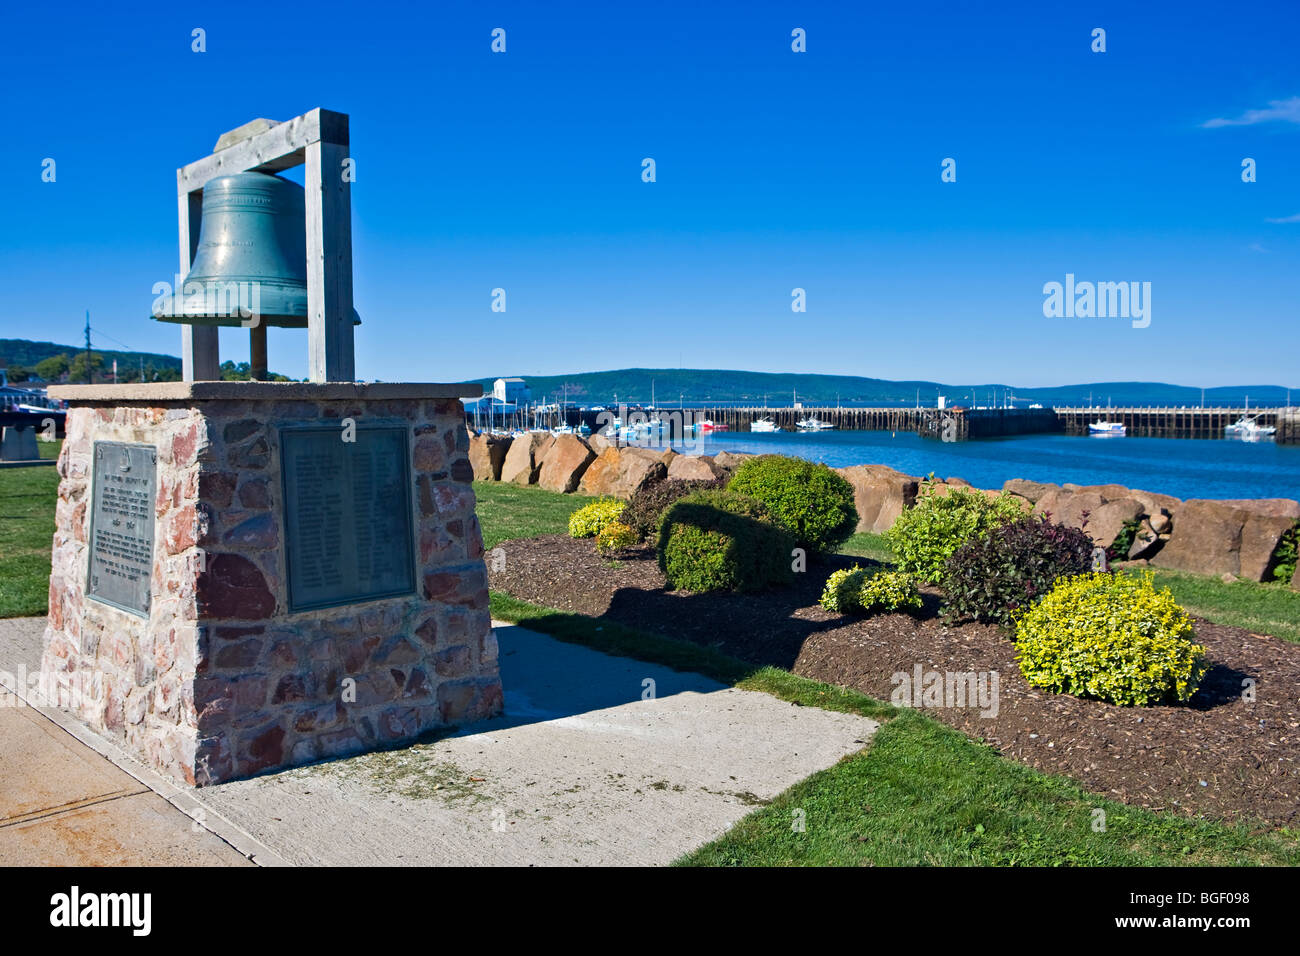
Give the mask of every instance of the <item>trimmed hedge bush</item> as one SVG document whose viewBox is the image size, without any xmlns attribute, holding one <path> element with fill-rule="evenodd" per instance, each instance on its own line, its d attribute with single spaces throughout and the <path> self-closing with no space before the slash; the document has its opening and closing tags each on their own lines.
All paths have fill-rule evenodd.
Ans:
<svg viewBox="0 0 1300 956">
<path fill-rule="evenodd" d="M 639 544 L 640 540 L 631 527 L 621 521 L 615 521 L 604 526 L 596 537 L 595 544 L 597 551 L 603 555 L 609 556 Z"/>
<path fill-rule="evenodd" d="M 829 576 L 820 599 L 821 606 L 829 611 L 849 614 L 920 609 L 923 605 L 914 577 L 898 572 L 879 572 L 872 575 L 856 564 L 852 569 L 845 569 L 834 572 Z"/>
<path fill-rule="evenodd" d="M 704 490 L 694 492 L 678 500 L 664 513 L 658 536 L 658 561 L 670 588 L 697 592 L 720 591 L 758 591 L 773 584 L 788 583 L 792 579 L 791 554 L 795 540 L 774 519 L 767 507 L 755 499 L 725 490 Z"/>
<path fill-rule="evenodd" d="M 855 565 L 850 569 L 843 569 L 833 572 L 827 579 L 819 602 L 825 610 L 837 613 L 855 613 L 861 610 L 860 591 L 863 583 L 867 577 L 867 570 Z"/>
<path fill-rule="evenodd" d="M 988 530 L 979 538 L 961 545 L 947 560 L 941 586 L 945 597 L 945 612 L 952 617 L 968 617 L 1013 629 L 1015 615 L 1048 593 L 1059 579 L 1084 573 L 1091 568 L 1093 542 L 1082 530 L 1026 516 Z"/>
<path fill-rule="evenodd" d="M 626 506 L 624 502 L 611 498 L 603 498 L 585 505 L 571 514 L 568 523 L 568 534 L 574 538 L 585 538 L 597 536 L 604 527 L 619 520 Z"/>
<path fill-rule="evenodd" d="M 899 570 L 912 574 L 925 583 L 937 584 L 942 581 L 947 559 L 962 545 L 999 525 L 1021 518 L 1025 514 L 1014 495 L 1003 493 L 992 499 L 980 491 L 960 487 L 948 488 L 946 494 L 938 494 L 936 486 L 927 478 L 923 483 L 914 505 L 903 512 L 886 533 L 895 553 Z"/>
<path fill-rule="evenodd" d="M 654 544 L 664 512 L 675 502 L 686 495 L 698 490 L 722 488 L 726 482 L 722 479 L 706 480 L 683 480 L 673 479 L 653 482 L 634 492 L 626 506 L 621 521 L 631 527 L 639 540 Z"/>
<path fill-rule="evenodd" d="M 864 613 L 917 610 L 922 608 L 923 604 L 914 576 L 902 572 L 890 571 L 875 574 L 864 582 L 859 593 L 859 600 Z"/>
<path fill-rule="evenodd" d="M 858 522 L 852 484 L 828 466 L 786 456 L 762 455 L 743 462 L 727 486 L 729 490 L 756 498 L 768 506 L 776 520 L 792 534 L 799 546 L 814 554 L 832 552 L 852 535 Z"/>
<path fill-rule="evenodd" d="M 1138 577 L 1102 572 L 1092 572 L 1065 579 L 1020 618 L 1017 628 L 1018 660 L 1022 673 L 1031 685 L 1080 697 L 1093 698 L 1125 706 L 1187 701 L 1192 697 L 1206 672 L 1205 649 L 1192 641 L 1195 636 L 1191 620 L 1166 588 L 1156 591 L 1150 573 Z"/>
</svg>

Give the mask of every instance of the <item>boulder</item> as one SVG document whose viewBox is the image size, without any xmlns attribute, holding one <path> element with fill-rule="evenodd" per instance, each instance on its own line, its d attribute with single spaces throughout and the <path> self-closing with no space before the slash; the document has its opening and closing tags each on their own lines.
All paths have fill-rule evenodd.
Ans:
<svg viewBox="0 0 1300 956">
<path fill-rule="evenodd" d="M 860 465 L 836 469 L 853 486 L 855 506 L 860 517 L 856 530 L 880 533 L 888 530 L 905 508 L 909 507 L 915 502 L 920 480 L 883 465 Z"/>
<path fill-rule="evenodd" d="M 564 434 L 554 439 L 553 443 L 543 446 L 544 456 L 536 482 L 542 487 L 557 492 L 570 493 L 576 490 L 584 473 L 597 456 L 583 440 L 576 435 Z"/>
<path fill-rule="evenodd" d="M 970 488 L 973 487 L 971 483 L 959 477 L 951 476 L 945 479 L 945 484 L 951 486 L 957 486 Z"/>
<path fill-rule="evenodd" d="M 1300 503 L 1292 499 L 1275 498 L 1273 499 L 1252 499 L 1226 500 L 1219 503 L 1238 508 L 1259 516 L 1289 518 L 1293 520 L 1300 519 Z"/>
<path fill-rule="evenodd" d="M 594 433 L 586 439 L 589 446 L 598 455 L 606 449 L 614 446 L 613 442 L 603 434 L 598 433 Z"/>
<path fill-rule="evenodd" d="M 1266 512 L 1289 511 L 1286 499 L 1271 499 L 1260 502 L 1221 501 L 1193 499 L 1183 503 L 1177 510 L 1169 540 L 1151 562 L 1156 566 L 1208 575 L 1234 575 L 1257 581 L 1267 580 L 1276 566 L 1278 545 L 1297 519 L 1285 515 Z"/>
<path fill-rule="evenodd" d="M 555 439 L 547 433 L 532 432 L 513 441 L 505 456 L 499 475 L 499 480 L 520 485 L 535 484 L 537 481 L 544 450 Z"/>
<path fill-rule="evenodd" d="M 473 472 L 474 480 L 494 481 L 500 479 L 503 465 L 512 441 L 509 437 L 503 438 L 484 435 L 477 435 L 470 438 L 468 456 Z"/>
<path fill-rule="evenodd" d="M 648 484 L 666 479 L 668 470 L 662 460 L 662 454 L 653 450 L 629 446 L 622 448 L 608 448 L 595 458 L 583 473 L 578 489 L 582 494 L 627 498 Z"/>
<path fill-rule="evenodd" d="M 1244 524 L 1242 532 L 1239 575 L 1253 581 L 1274 581 L 1273 573 L 1278 563 L 1278 548 L 1284 537 L 1296 523 L 1296 517 L 1265 515 L 1250 512 Z"/>
<path fill-rule="evenodd" d="M 1079 528 L 1091 532 L 1092 517 L 1104 505 L 1104 500 L 1099 493 L 1081 491 L 1072 493 L 1063 489 L 1046 495 L 1033 507 L 1036 514 L 1051 514 L 1051 520 L 1062 525 Z"/>
<path fill-rule="evenodd" d="M 713 458 L 706 456 L 699 456 L 677 455 L 668 466 L 667 479 L 672 480 L 713 480 L 716 476 L 713 466 Z"/>
<path fill-rule="evenodd" d="M 1010 479 L 1004 485 L 1002 489 L 1029 500 L 1033 504 L 1049 492 L 1060 490 L 1058 485 L 1047 483 L 1043 483 L 1020 479 Z"/>
<path fill-rule="evenodd" d="M 1140 518 L 1145 512 L 1143 504 L 1134 498 L 1120 498 L 1103 502 L 1088 518 L 1085 530 L 1098 547 L 1109 548 L 1123 529 L 1126 523 Z"/>
<path fill-rule="evenodd" d="M 1166 541 L 1153 529 L 1149 516 L 1143 518 L 1141 525 L 1138 529 L 1130 546 L 1127 556 L 1130 560 L 1149 559 L 1155 555 Z"/>
<path fill-rule="evenodd" d="M 618 483 L 622 453 L 619 448 L 611 446 L 601 451 L 584 472 L 579 485 L 579 490 L 582 494 L 600 496 L 615 496 Z"/>
<path fill-rule="evenodd" d="M 620 497 L 629 497 L 646 486 L 666 479 L 668 467 L 665 457 L 666 453 L 659 453 L 650 449 L 628 448 L 623 450 L 620 463 L 619 490 Z M 677 453 L 671 453 L 675 458 Z"/>
<path fill-rule="evenodd" d="M 757 457 L 751 453 L 723 451 L 717 454 L 714 458 L 714 462 L 716 467 L 727 472 L 733 472 L 748 458 Z"/>
</svg>

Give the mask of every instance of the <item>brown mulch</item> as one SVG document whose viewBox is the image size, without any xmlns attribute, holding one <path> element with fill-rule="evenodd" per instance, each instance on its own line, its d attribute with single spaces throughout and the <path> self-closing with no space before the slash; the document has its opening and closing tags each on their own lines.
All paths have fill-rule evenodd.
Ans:
<svg viewBox="0 0 1300 956">
<path fill-rule="evenodd" d="M 854 619 L 826 612 L 816 603 L 828 573 L 852 559 L 811 566 L 793 587 L 752 595 L 668 592 L 651 550 L 636 551 L 613 563 L 596 554 L 592 542 L 555 535 L 505 542 L 506 570 L 491 573 L 490 586 L 535 604 L 614 621 L 649 632 L 687 639 L 754 663 L 775 665 L 816 680 L 854 688 L 880 700 L 889 700 L 895 672 L 910 673 L 918 662 L 925 671 L 999 672 L 999 706 L 996 716 L 982 716 L 978 707 L 928 709 L 931 715 L 1028 766 L 1073 778 L 1089 791 L 1152 810 L 1295 827 L 1300 819 L 1300 645 L 1196 619 L 1197 641 L 1206 648 L 1211 669 L 1189 705 L 1130 708 L 1032 689 L 1019 673 L 1013 644 L 995 627 L 973 623 L 948 627 L 938 618 L 938 592 L 925 594 L 926 608 L 917 616 L 886 614 Z M 1255 679 L 1255 701 L 1242 700 L 1243 679 Z"/>
</svg>

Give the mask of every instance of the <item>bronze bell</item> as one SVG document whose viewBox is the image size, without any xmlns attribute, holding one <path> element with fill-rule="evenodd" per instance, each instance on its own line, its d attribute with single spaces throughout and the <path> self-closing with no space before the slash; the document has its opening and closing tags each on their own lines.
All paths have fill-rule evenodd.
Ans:
<svg viewBox="0 0 1300 956">
<path fill-rule="evenodd" d="M 155 300 L 154 317 L 161 321 L 195 325 L 307 327 L 306 242 L 304 187 L 278 176 L 255 172 L 243 172 L 210 180 L 204 187 L 198 247 L 191 268 L 180 290 Z"/>
</svg>

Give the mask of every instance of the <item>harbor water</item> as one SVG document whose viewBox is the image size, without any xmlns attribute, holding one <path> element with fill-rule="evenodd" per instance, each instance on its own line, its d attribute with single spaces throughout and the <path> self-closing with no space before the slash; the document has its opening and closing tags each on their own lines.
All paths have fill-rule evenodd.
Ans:
<svg viewBox="0 0 1300 956">
<path fill-rule="evenodd" d="M 801 433 L 716 432 L 672 446 L 691 454 L 714 454 L 721 451 L 786 454 L 839 467 L 861 464 L 882 464 L 912 475 L 962 478 L 979 488 L 999 488 L 1011 478 L 1084 485 L 1113 483 L 1187 499 L 1300 498 L 1300 446 L 1279 446 L 1270 441 L 1209 440 L 1125 437 L 1079 437 L 1054 434 L 949 442 L 923 438 L 911 432 L 865 431 L 825 431 Z"/>
</svg>

